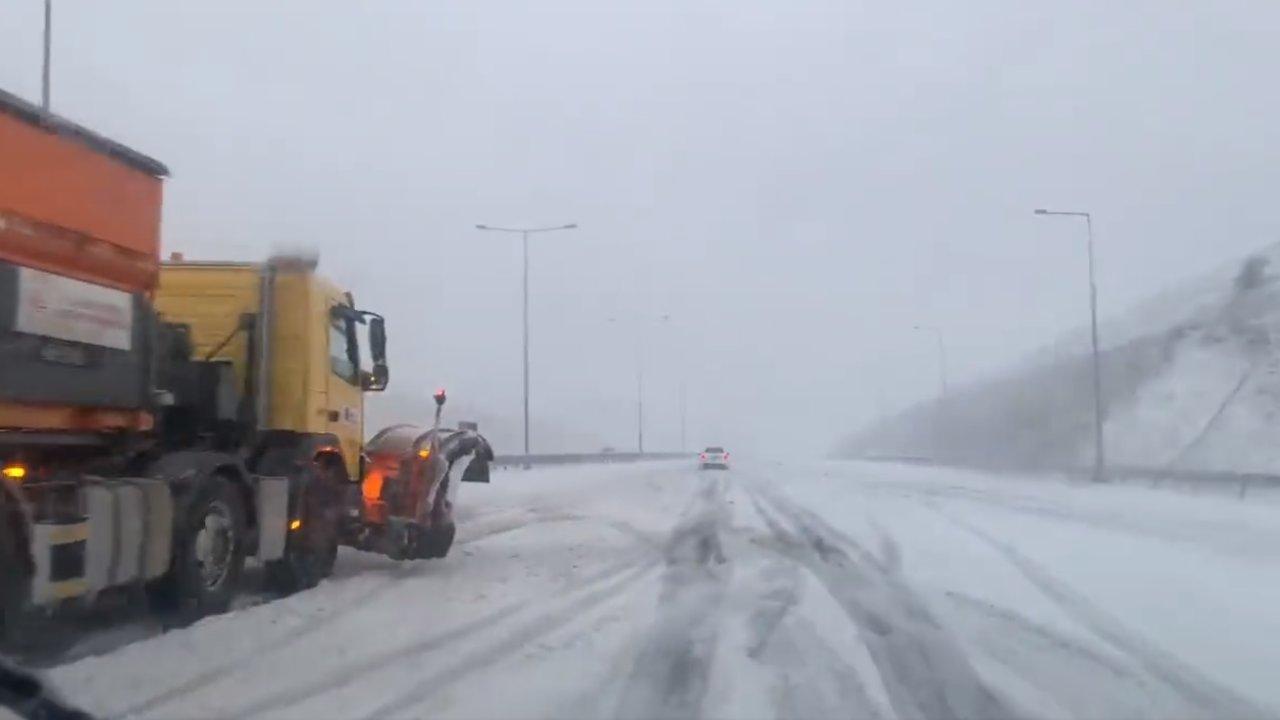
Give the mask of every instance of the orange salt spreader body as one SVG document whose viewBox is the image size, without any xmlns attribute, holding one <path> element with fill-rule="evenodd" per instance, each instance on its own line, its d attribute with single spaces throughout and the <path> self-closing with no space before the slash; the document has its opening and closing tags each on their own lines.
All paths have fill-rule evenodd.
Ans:
<svg viewBox="0 0 1280 720">
<path fill-rule="evenodd" d="M 128 292 L 149 292 L 155 288 L 158 273 L 162 190 L 162 179 L 169 172 L 162 164 L 58 117 L 43 115 L 23 101 L 0 90 L 0 230 L 0 259 Z"/>
<path fill-rule="evenodd" d="M 16 327 L 50 337 L 97 346 L 122 348 L 130 343 L 135 321 L 133 295 L 150 297 L 156 287 L 159 263 L 162 180 L 169 173 L 164 164 L 0 90 L 0 264 L 14 306 L 10 314 Z M 61 431 L 147 430 L 154 419 L 135 402 L 116 393 L 40 397 L 19 392 L 0 396 L 0 428 Z M 8 361 L 10 372 L 29 372 Z M 56 378 L 38 379 L 51 387 Z"/>
</svg>

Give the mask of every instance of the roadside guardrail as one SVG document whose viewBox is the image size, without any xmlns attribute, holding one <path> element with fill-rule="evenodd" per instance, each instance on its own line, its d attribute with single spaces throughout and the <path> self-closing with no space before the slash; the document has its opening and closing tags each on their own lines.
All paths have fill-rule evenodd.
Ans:
<svg viewBox="0 0 1280 720">
<path fill-rule="evenodd" d="M 501 467 L 542 465 L 597 464 L 629 463 L 662 460 L 691 459 L 696 456 L 692 453 L 645 453 L 612 452 L 608 453 L 579 453 L 512 455 L 497 455 L 492 464 Z"/>
<path fill-rule="evenodd" d="M 1280 474 L 1246 471 L 1229 471 L 1125 465 L 1107 465 L 1106 472 L 1109 478 L 1120 480 L 1147 480 L 1154 487 L 1166 482 L 1210 485 L 1234 489 L 1238 497 L 1244 499 L 1251 489 L 1280 489 Z M 950 467 L 988 472 L 1038 474 L 1063 474 L 1085 478 L 1092 477 L 1093 467 L 1067 467 L 1021 466 L 1009 464 L 989 464 L 930 458 L 925 456 L 907 456 L 876 455 L 856 458 L 865 461 L 929 466 Z"/>
</svg>

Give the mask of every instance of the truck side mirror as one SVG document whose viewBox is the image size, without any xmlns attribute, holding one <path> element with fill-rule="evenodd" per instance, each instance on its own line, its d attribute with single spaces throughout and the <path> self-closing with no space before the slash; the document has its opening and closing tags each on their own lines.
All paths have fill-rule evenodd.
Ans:
<svg viewBox="0 0 1280 720">
<path fill-rule="evenodd" d="M 386 359 L 386 339 L 385 320 L 382 316 L 374 315 L 370 315 L 368 321 L 371 358 L 375 364 L 381 363 L 385 365 Z"/>
<path fill-rule="evenodd" d="M 361 372 L 361 382 L 362 390 L 368 392 L 379 392 L 385 390 L 389 381 L 389 376 L 388 367 L 384 364 L 374 366 L 372 372 Z"/>
<path fill-rule="evenodd" d="M 368 332 L 370 347 L 370 357 L 373 366 L 371 373 L 363 376 L 362 381 L 362 388 L 366 391 L 383 391 L 389 383 L 389 370 L 386 357 L 386 339 L 385 320 L 382 316 L 371 314 L 368 317 Z"/>
</svg>

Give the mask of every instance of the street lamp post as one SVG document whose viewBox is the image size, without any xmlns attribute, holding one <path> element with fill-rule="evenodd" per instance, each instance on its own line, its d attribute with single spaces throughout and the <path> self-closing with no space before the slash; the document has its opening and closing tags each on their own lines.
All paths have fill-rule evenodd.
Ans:
<svg viewBox="0 0 1280 720">
<path fill-rule="evenodd" d="M 680 449 L 681 453 L 687 452 L 686 436 L 687 416 L 687 403 L 686 380 L 681 378 L 679 389 L 680 433 Z"/>
<path fill-rule="evenodd" d="M 637 394 L 637 450 L 640 454 L 644 454 L 644 361 L 643 328 L 638 325 L 634 331 L 635 335 L 636 384 Z M 684 384 L 682 380 L 680 387 L 681 437 L 681 448 L 683 452 L 685 440 L 685 409 Z M 658 322 L 666 323 L 671 320 L 671 316 L 665 314 L 656 318 Z M 605 320 L 612 324 L 618 323 L 618 318 L 610 317 Z"/>
<path fill-rule="evenodd" d="M 523 431 L 524 453 L 527 457 L 530 453 L 530 381 L 529 358 L 529 280 L 528 241 L 530 233 L 537 233 L 577 229 L 577 224 L 571 224 L 549 227 L 523 228 L 512 228 L 496 227 L 479 224 L 475 226 L 478 230 L 521 234 L 522 238 L 522 297 L 523 357 L 522 367 L 523 377 Z"/>
<path fill-rule="evenodd" d="M 686 451 L 687 409 L 686 383 L 685 370 L 683 360 L 683 353 L 679 353 L 680 357 L 676 360 L 679 367 L 680 378 L 678 391 L 680 438 L 680 449 L 681 453 Z M 670 322 L 673 318 L 668 314 L 664 314 L 658 319 L 665 325 L 670 326 Z"/>
<path fill-rule="evenodd" d="M 1065 216 L 1082 218 L 1086 221 L 1091 325 L 1092 365 L 1095 424 L 1095 462 L 1093 479 L 1097 482 L 1105 480 L 1105 458 L 1099 341 L 1097 311 L 1097 293 L 1094 264 L 1094 247 L 1091 217 L 1091 213 L 1074 211 L 1052 211 L 1044 209 L 1036 209 L 1034 214 L 1042 216 Z"/>
<path fill-rule="evenodd" d="M 948 388 L 946 348 L 942 332 L 937 326 L 915 325 L 913 330 L 932 333 L 936 341 L 939 382 L 939 393 L 936 405 L 934 419 L 934 450 L 935 460 L 941 459 L 938 457 L 941 447 L 941 440 L 946 402 L 947 402 Z"/>
<path fill-rule="evenodd" d="M 52 0 L 45 0 L 44 5 L 43 63 L 42 76 L 42 110 L 47 114 L 50 110 L 51 56 L 52 14 Z"/>
<path fill-rule="evenodd" d="M 643 374 L 643 366 L 641 342 L 638 333 L 634 339 L 635 343 L 636 398 L 637 452 L 643 455 L 644 449 Z M 618 324 L 618 318 L 610 317 L 605 320 L 611 324 Z"/>
</svg>

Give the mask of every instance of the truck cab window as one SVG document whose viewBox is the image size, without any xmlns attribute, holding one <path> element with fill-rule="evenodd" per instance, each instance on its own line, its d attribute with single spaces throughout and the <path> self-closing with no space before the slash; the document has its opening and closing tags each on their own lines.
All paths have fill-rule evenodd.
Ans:
<svg viewBox="0 0 1280 720">
<path fill-rule="evenodd" d="M 354 335 L 349 329 L 349 322 L 340 318 L 331 318 L 329 330 L 329 352 L 331 368 L 334 373 L 346 381 L 354 385 L 358 385 L 359 379 L 357 360 L 358 356 L 357 348 L 353 346 Z"/>
</svg>

